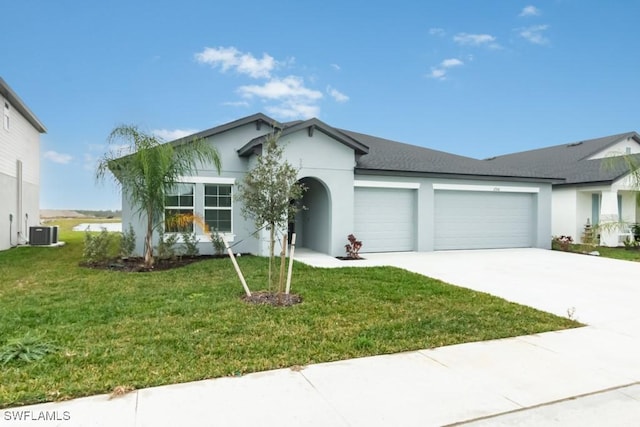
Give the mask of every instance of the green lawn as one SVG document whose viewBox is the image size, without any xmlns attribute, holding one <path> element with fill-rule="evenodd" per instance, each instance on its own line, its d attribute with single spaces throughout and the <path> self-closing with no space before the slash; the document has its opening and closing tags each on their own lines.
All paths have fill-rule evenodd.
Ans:
<svg viewBox="0 0 640 427">
<path fill-rule="evenodd" d="M 597 247 L 596 249 L 600 254 L 600 256 L 617 259 L 640 262 L 640 250 L 628 250 L 623 247 L 618 247 L 614 248 L 610 247 Z"/>
<path fill-rule="evenodd" d="M 78 266 L 81 257 L 83 234 L 68 231 L 73 222 L 64 222 L 60 237 L 68 243 L 62 248 L 17 248 L 0 253 L 0 349 L 8 340 L 21 337 L 30 331 L 58 345 L 58 351 L 37 362 L 29 364 L 10 363 L 0 368 L 0 408 L 109 392 L 119 386 L 137 388 L 247 373 L 262 370 L 527 334 L 580 326 L 576 322 L 515 304 L 484 294 L 456 287 L 395 268 L 365 268 L 319 269 L 296 263 L 292 290 L 304 297 L 303 303 L 289 308 L 248 305 L 241 300 L 242 288 L 228 259 L 208 260 L 170 271 L 147 273 L 127 273 L 86 269 Z M 258 257 L 241 257 L 239 262 L 252 289 L 259 290 L 265 281 L 266 260 Z"/>
<path fill-rule="evenodd" d="M 570 245 L 570 251 L 578 253 L 588 253 L 594 251 L 599 252 L 600 256 L 610 258 L 631 261 L 640 262 L 640 250 L 636 249 L 632 250 L 625 249 L 624 247 L 615 247 L 593 246 L 579 244 Z M 558 246 L 553 249 L 559 250 Z"/>
</svg>

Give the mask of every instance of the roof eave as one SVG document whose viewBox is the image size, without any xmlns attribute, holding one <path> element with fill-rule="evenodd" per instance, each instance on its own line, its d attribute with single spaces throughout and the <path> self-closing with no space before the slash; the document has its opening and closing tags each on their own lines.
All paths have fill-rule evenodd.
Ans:
<svg viewBox="0 0 640 427">
<path fill-rule="evenodd" d="M 46 133 L 47 131 L 46 127 L 11 88 L 0 76 L 0 92 L 10 103 L 16 110 L 20 112 L 23 117 L 40 133 Z"/>
<path fill-rule="evenodd" d="M 518 182 L 541 182 L 553 184 L 564 181 L 564 178 L 534 177 L 498 175 L 472 174 L 439 172 L 417 171 L 405 171 L 395 170 L 375 169 L 356 167 L 354 174 L 369 175 L 401 176 L 458 179 L 494 180 L 506 180 Z"/>
<path fill-rule="evenodd" d="M 257 122 L 259 125 L 263 123 L 278 129 L 282 129 L 282 124 L 275 120 L 261 113 L 257 113 L 222 125 L 199 132 L 176 140 L 170 141 L 172 144 L 179 145 L 195 140 L 207 138 L 251 123 Z"/>
</svg>

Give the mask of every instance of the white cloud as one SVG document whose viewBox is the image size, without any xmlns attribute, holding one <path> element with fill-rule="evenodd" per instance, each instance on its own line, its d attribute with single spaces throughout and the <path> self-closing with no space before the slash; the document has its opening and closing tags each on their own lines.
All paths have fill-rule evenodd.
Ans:
<svg viewBox="0 0 640 427">
<path fill-rule="evenodd" d="M 446 59 L 442 61 L 441 66 L 444 68 L 448 68 L 458 66 L 460 66 L 464 64 L 464 62 L 456 58 L 449 58 L 451 59 Z"/>
<path fill-rule="evenodd" d="M 523 17 L 528 16 L 539 16 L 541 13 L 539 9 L 532 5 L 527 5 L 529 6 L 524 7 L 519 16 Z"/>
<path fill-rule="evenodd" d="M 447 75 L 447 69 L 454 67 L 458 67 L 464 65 L 464 62 L 459 59 L 455 58 L 449 58 L 444 60 L 436 67 L 431 67 L 431 72 L 428 77 L 440 80 L 445 80 Z"/>
<path fill-rule="evenodd" d="M 292 68 L 295 63 L 295 59 L 291 58 L 281 61 L 275 59 L 267 53 L 263 53 L 262 57 L 258 58 L 249 53 L 242 52 L 234 47 L 224 47 L 212 48 L 208 47 L 195 55 L 196 62 L 207 64 L 221 72 L 232 71 L 247 77 L 263 80 L 255 84 L 243 84 L 237 87 L 236 91 L 240 96 L 240 100 L 224 102 L 222 105 L 233 107 L 249 107 L 256 100 L 262 103 L 262 108 L 279 118 L 302 118 L 315 117 L 319 115 L 321 100 L 326 97 L 321 90 L 312 89 L 317 77 L 311 74 L 304 77 L 297 75 L 277 75 L 276 71 Z M 327 93 L 338 102 L 345 102 L 349 100 L 348 96 L 341 92 L 328 86 Z M 167 139 L 174 139 L 185 135 L 179 134 L 171 134 L 166 130 L 157 130 L 155 134 Z M 330 67 L 339 72 L 342 68 L 337 64 L 331 62 Z"/>
<path fill-rule="evenodd" d="M 189 129 L 175 129 L 171 130 L 165 129 L 156 129 L 152 130 L 152 134 L 156 136 L 161 138 L 166 141 L 172 141 L 187 136 L 191 135 L 197 132 L 197 130 Z"/>
<path fill-rule="evenodd" d="M 266 108 L 267 112 L 275 116 L 286 119 L 299 119 L 297 118 L 307 119 L 319 116 L 319 108 L 317 105 L 294 102 L 285 102 L 277 106 L 271 106 Z"/>
<path fill-rule="evenodd" d="M 223 72 L 232 69 L 239 73 L 248 75 L 253 78 L 269 78 L 272 70 L 276 67 L 277 63 L 274 58 L 269 55 L 264 53 L 261 59 L 255 57 L 250 53 L 245 53 L 241 52 L 234 47 L 225 47 L 211 48 L 207 47 L 201 52 L 194 55 L 198 62 L 211 65 L 213 68 L 220 67 Z"/>
<path fill-rule="evenodd" d="M 496 43 L 496 37 L 488 34 L 478 34 L 458 33 L 453 37 L 453 41 L 461 45 L 472 46 L 483 46 L 496 49 L 502 47 Z"/>
<path fill-rule="evenodd" d="M 549 26 L 547 25 L 539 25 L 520 29 L 519 35 L 529 42 L 533 44 L 543 45 L 549 43 L 549 39 L 544 36 L 543 32 L 547 30 Z"/>
<path fill-rule="evenodd" d="M 243 97 L 248 98 L 256 97 L 275 100 L 280 99 L 297 98 L 295 99 L 317 100 L 323 97 L 322 93 L 318 91 L 310 89 L 304 86 L 304 82 L 302 78 L 297 76 L 289 76 L 282 79 L 276 78 L 271 79 L 263 85 L 248 85 L 239 87 L 238 91 Z"/>
<path fill-rule="evenodd" d="M 327 93 L 337 101 L 337 102 L 342 103 L 347 102 L 350 98 L 346 95 L 334 88 L 330 86 L 327 86 Z"/>
<path fill-rule="evenodd" d="M 430 28 L 428 32 L 429 34 L 429 35 L 442 37 L 443 36 L 447 35 L 446 34 L 445 30 L 441 28 Z"/>
<path fill-rule="evenodd" d="M 247 99 L 251 99 L 255 97 L 268 101 L 278 101 L 277 105 L 270 105 L 266 107 L 267 111 L 276 116 L 287 119 L 294 118 L 307 118 L 319 116 L 319 107 L 317 103 L 323 96 L 322 92 L 315 90 L 306 87 L 302 78 L 297 76 L 288 76 L 282 79 L 274 78 L 262 85 L 251 85 L 241 86 L 237 89 L 241 96 Z"/>
<path fill-rule="evenodd" d="M 228 102 L 224 102 L 221 104 L 225 106 L 238 107 L 249 107 L 250 104 L 248 102 L 244 101 L 230 101 Z"/>
<path fill-rule="evenodd" d="M 441 68 L 435 68 L 435 67 L 431 69 L 431 73 L 428 76 L 428 77 L 436 79 L 442 80 L 446 79 L 446 70 Z"/>
<path fill-rule="evenodd" d="M 66 164 L 70 163 L 73 158 L 71 155 L 59 153 L 51 150 L 49 151 L 44 152 L 43 157 L 55 163 L 62 164 Z"/>
</svg>

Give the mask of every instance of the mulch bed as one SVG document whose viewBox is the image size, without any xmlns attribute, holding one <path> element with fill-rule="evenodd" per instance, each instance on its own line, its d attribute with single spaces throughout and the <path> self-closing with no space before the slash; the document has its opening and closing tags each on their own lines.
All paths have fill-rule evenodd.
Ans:
<svg viewBox="0 0 640 427">
<path fill-rule="evenodd" d="M 169 270 L 186 266 L 194 263 L 217 258 L 228 258 L 228 255 L 202 255 L 194 257 L 177 257 L 173 259 L 160 259 L 156 258 L 152 268 L 146 268 L 144 265 L 144 259 L 140 257 L 129 258 L 125 259 L 115 259 L 104 262 L 87 263 L 83 262 L 80 263 L 81 266 L 94 269 L 109 270 L 128 272 L 148 272 Z M 247 253 L 242 256 L 247 256 Z"/>
<path fill-rule="evenodd" d="M 365 258 L 359 257 L 360 258 L 356 258 L 345 256 L 339 256 L 334 258 L 344 261 L 356 261 L 365 260 Z"/>
<path fill-rule="evenodd" d="M 253 292 L 251 297 L 243 296 L 243 300 L 248 303 L 255 304 L 266 304 L 274 306 L 291 306 L 302 302 L 302 296 L 295 294 L 279 294 L 266 291 L 261 291 L 259 292 Z"/>
</svg>

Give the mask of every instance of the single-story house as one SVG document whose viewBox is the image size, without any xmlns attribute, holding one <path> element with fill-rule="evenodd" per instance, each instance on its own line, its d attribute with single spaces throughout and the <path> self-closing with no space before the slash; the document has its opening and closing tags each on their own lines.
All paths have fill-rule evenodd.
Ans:
<svg viewBox="0 0 640 427">
<path fill-rule="evenodd" d="M 239 202 L 234 196 L 237 186 L 251 167 L 266 135 L 279 131 L 285 159 L 299 170 L 299 179 L 307 188 L 302 203 L 307 209 L 299 213 L 292 227 L 297 235 L 297 245 L 335 256 L 343 255 L 348 235 L 352 233 L 363 242 L 362 252 L 370 252 L 529 247 L 550 248 L 552 177 L 506 167 L 498 164 L 393 141 L 333 127 L 317 119 L 280 123 L 263 114 L 256 114 L 171 142 L 180 145 L 194 138 L 204 139 L 219 149 L 223 170 L 219 175 L 212 165 L 203 165 L 196 176 L 184 176 L 179 186 L 167 197 L 166 212 L 196 213 L 234 244 L 235 251 L 265 255 L 267 235 L 264 231 L 254 237 L 255 225 L 241 216 Z M 136 210 L 123 195 L 123 223 L 125 231 L 131 223 L 137 235 L 137 254 L 143 251 L 144 219 L 135 214 Z M 201 235 L 200 253 L 211 253 L 214 247 Z"/>
<path fill-rule="evenodd" d="M 607 246 L 618 246 L 630 233 L 627 225 L 640 222 L 640 212 L 636 198 L 638 188 L 630 177 L 629 166 L 622 156 L 640 161 L 640 135 L 634 131 L 615 135 L 500 156 L 487 159 L 487 163 L 502 167 L 520 169 L 529 173 L 564 178 L 553 185 L 552 200 L 552 233 L 556 236 L 570 236 L 576 241 L 582 240 L 587 223 L 591 226 L 606 223 L 619 223 L 617 227 L 602 227 L 599 231 L 601 244 Z"/>
<path fill-rule="evenodd" d="M 45 133 L 46 129 L 42 123 L 2 78 L 0 78 L 0 108 L 2 112 L 0 128 L 0 250 L 4 250 L 19 244 L 26 244 L 29 239 L 28 232 L 30 226 L 39 225 L 40 167 L 40 134 Z"/>
</svg>

